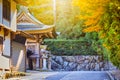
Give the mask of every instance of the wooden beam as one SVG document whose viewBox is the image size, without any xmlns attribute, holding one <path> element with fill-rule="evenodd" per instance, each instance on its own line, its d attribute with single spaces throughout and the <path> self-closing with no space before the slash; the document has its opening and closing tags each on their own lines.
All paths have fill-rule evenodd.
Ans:
<svg viewBox="0 0 120 80">
<path fill-rule="evenodd" d="M 32 34 L 41 34 L 50 32 L 54 29 L 52 28 L 47 28 L 49 29 L 39 30 L 29 30 L 24 32 L 26 32 Z"/>
<path fill-rule="evenodd" d="M 15 39 L 16 34 L 12 32 L 11 33 L 11 38 L 12 40 Z"/>
<path fill-rule="evenodd" d="M 9 32 L 9 29 L 8 31 L 5 27 L 4 30 L 4 36 L 8 36 Z"/>
<path fill-rule="evenodd" d="M 38 34 L 34 36 L 36 36 L 36 42 L 39 42 L 39 35 Z"/>
<path fill-rule="evenodd" d="M 51 33 L 53 32 L 49 32 L 48 34 L 50 38 L 54 38 L 53 34 Z"/>
<path fill-rule="evenodd" d="M 46 34 L 44 34 L 46 38 L 49 38 L 49 36 L 47 32 Z"/>
<path fill-rule="evenodd" d="M 35 35 L 36 39 L 36 42 L 41 42 L 41 39 L 43 39 L 43 34 L 41 35 L 42 34 L 37 34 Z"/>
<path fill-rule="evenodd" d="M 0 32 L 2 30 L 2 26 L 0 24 Z"/>
</svg>

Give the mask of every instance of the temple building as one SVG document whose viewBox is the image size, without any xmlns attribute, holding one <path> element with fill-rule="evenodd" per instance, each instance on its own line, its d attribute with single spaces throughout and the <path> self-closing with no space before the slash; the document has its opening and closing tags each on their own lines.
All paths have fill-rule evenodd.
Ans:
<svg viewBox="0 0 120 80">
<path fill-rule="evenodd" d="M 14 68 L 14 70 L 19 71 L 25 71 L 25 66 L 26 62 L 25 64 L 26 52 L 26 48 L 25 43 L 28 38 L 32 40 L 35 39 L 34 36 L 31 35 L 25 32 L 18 30 L 17 29 L 17 18 L 16 20 L 17 15 L 16 2 L 13 0 L 0 0 L 0 70 L 10 70 Z"/>
<path fill-rule="evenodd" d="M 46 38 L 55 38 L 57 36 L 55 30 L 55 26 L 53 25 L 46 25 L 39 21 L 32 15 L 31 15 L 26 7 L 25 7 L 21 9 L 24 9 L 20 11 L 17 16 L 17 29 L 25 32 L 29 34 L 34 36 L 35 38 L 34 40 L 28 39 L 27 38 L 26 44 L 27 50 L 33 51 L 32 52 L 33 54 L 28 56 L 29 58 L 30 59 L 26 58 L 26 62 L 27 60 L 26 64 L 27 63 L 26 68 L 30 68 L 30 66 L 29 66 L 31 62 L 32 59 L 32 69 L 41 69 L 43 68 L 43 64 L 44 60 L 42 58 L 44 57 L 42 57 L 43 55 L 41 51 L 40 46 L 41 45 L 43 40 Z"/>
<path fill-rule="evenodd" d="M 0 70 L 9 70 L 22 71 L 26 71 L 26 68 L 30 66 L 27 66 L 28 62 L 32 61 L 34 63 L 33 67 L 36 69 L 41 68 L 47 68 L 47 61 L 46 61 L 48 57 L 47 54 L 43 55 L 43 53 L 46 53 L 51 54 L 49 53 L 51 52 L 47 51 L 42 52 L 40 48 L 40 45 L 45 38 L 55 38 L 56 36 L 55 27 L 52 25 L 45 25 L 32 16 L 29 12 L 30 11 L 26 11 L 22 10 L 17 14 L 16 4 L 15 0 L 0 0 Z M 27 50 L 33 51 L 31 52 L 34 53 L 27 58 Z M 30 61 L 28 60 L 29 58 L 30 60 Z M 44 62 L 44 66 L 43 64 Z"/>
</svg>

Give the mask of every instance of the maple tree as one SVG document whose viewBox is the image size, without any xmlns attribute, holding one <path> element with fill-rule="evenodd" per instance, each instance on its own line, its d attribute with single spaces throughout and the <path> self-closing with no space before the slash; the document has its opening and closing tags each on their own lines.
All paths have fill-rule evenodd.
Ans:
<svg viewBox="0 0 120 80">
<path fill-rule="evenodd" d="M 34 0 L 14 0 L 18 3 L 16 4 L 20 4 L 26 6 L 33 6 L 42 4 L 41 0 L 36 0 L 38 1 Z"/>
<path fill-rule="evenodd" d="M 31 6 L 29 8 L 30 12 L 39 20 L 43 23 L 49 25 L 53 25 L 54 23 L 54 17 L 53 4 L 53 0 L 41 0 L 39 1 L 43 3 L 39 5 Z"/>
<path fill-rule="evenodd" d="M 52 25 L 54 22 L 54 15 L 53 12 L 54 14 L 53 9 L 53 0 L 36 0 L 38 1 L 34 0 L 15 0 L 18 4 L 28 7 L 30 13 L 40 21 L 45 24 Z"/>
<path fill-rule="evenodd" d="M 80 13 L 79 18 L 80 19 L 81 19 L 85 20 L 84 24 L 86 24 L 84 25 L 88 27 L 84 29 L 83 32 L 91 32 L 96 31 L 96 32 L 100 30 L 101 28 L 100 24 L 99 26 L 99 21 L 101 17 L 101 16 L 104 12 L 104 6 L 110 1 L 108 0 L 73 0 L 73 5 L 75 6 L 79 6 L 80 8 L 81 15 Z"/>
<path fill-rule="evenodd" d="M 84 32 L 94 32 L 94 31 L 98 32 L 99 36 L 100 36 L 100 40 L 102 41 L 104 48 L 107 48 L 103 50 L 104 54 L 107 54 L 114 65 L 118 67 L 119 69 L 120 67 L 120 34 L 119 36 L 120 32 L 120 27 L 119 29 L 120 25 L 120 5 L 119 0 L 74 0 L 73 3 L 73 5 L 81 7 L 80 8 L 81 14 L 79 15 L 79 19 L 82 19 L 86 21 L 84 23 L 86 27 L 85 28 L 83 31 Z"/>
<path fill-rule="evenodd" d="M 100 36 L 102 41 L 103 41 L 103 45 L 107 50 L 108 56 L 109 54 L 110 59 L 114 65 L 118 67 L 119 69 L 120 67 L 120 5 L 119 0 L 111 0 L 107 5 L 105 8 L 105 11 L 101 18 L 100 24 L 102 27 L 102 28 L 99 33 Z"/>
</svg>

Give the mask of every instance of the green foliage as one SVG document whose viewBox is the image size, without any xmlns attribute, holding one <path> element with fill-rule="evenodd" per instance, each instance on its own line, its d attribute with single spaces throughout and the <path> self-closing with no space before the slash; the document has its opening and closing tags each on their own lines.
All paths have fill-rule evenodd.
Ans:
<svg viewBox="0 0 120 80">
<path fill-rule="evenodd" d="M 57 55 L 84 55 L 91 54 L 92 51 L 92 54 L 96 54 L 97 53 L 93 50 L 91 50 L 91 48 L 89 46 L 90 44 L 84 41 L 74 40 L 64 40 L 60 41 L 56 40 L 57 41 L 53 40 L 55 41 L 51 40 L 52 41 L 45 41 L 45 42 L 48 46 L 48 50 L 49 48 L 52 52 L 52 54 Z"/>
<path fill-rule="evenodd" d="M 78 39 L 85 36 L 85 33 L 82 32 L 82 27 L 81 26 L 83 25 L 83 21 L 81 21 L 77 23 L 76 23 L 73 27 L 71 23 L 70 26 L 65 28 L 62 28 L 65 30 L 61 30 L 61 32 L 60 36 L 57 37 L 59 38 L 72 39 Z M 65 23 L 60 23 L 63 24 Z"/>
<path fill-rule="evenodd" d="M 65 40 L 61 39 L 60 41 L 60 39 L 52 40 L 45 40 L 45 44 L 49 45 L 48 46 L 48 50 L 52 51 L 52 54 L 57 55 L 98 55 L 96 54 L 100 55 L 102 54 L 102 50 L 101 43 L 98 38 L 98 34 L 95 32 L 91 32 L 93 33 L 88 33 L 84 36 L 86 37 L 81 37 L 81 39 L 75 40 Z"/>
<path fill-rule="evenodd" d="M 104 46 L 107 50 L 107 52 L 109 56 L 112 63 L 119 68 L 120 68 L 120 5 L 119 0 L 111 0 L 106 7 L 106 10 L 103 16 L 102 15 L 101 24 L 103 26 L 102 29 L 99 34 L 100 36 L 104 35 L 102 38 L 103 44 Z M 105 52 L 104 54 L 106 54 Z"/>
</svg>

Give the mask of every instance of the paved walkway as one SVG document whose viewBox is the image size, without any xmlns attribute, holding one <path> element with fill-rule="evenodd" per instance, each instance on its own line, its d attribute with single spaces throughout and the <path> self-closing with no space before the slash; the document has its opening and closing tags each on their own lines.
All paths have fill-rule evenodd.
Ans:
<svg viewBox="0 0 120 80">
<path fill-rule="evenodd" d="M 33 72 L 34 71 L 30 72 L 26 75 L 28 76 L 22 77 L 19 79 L 12 79 L 14 78 L 10 79 L 8 80 L 111 80 L 108 74 L 106 73 L 108 72 L 102 71 L 78 71 L 64 72 L 43 72 L 35 71 Z"/>
<path fill-rule="evenodd" d="M 47 77 L 45 80 L 111 80 L 106 72 L 94 71 L 76 71 L 72 72 L 62 72 L 52 76 Z"/>
</svg>

